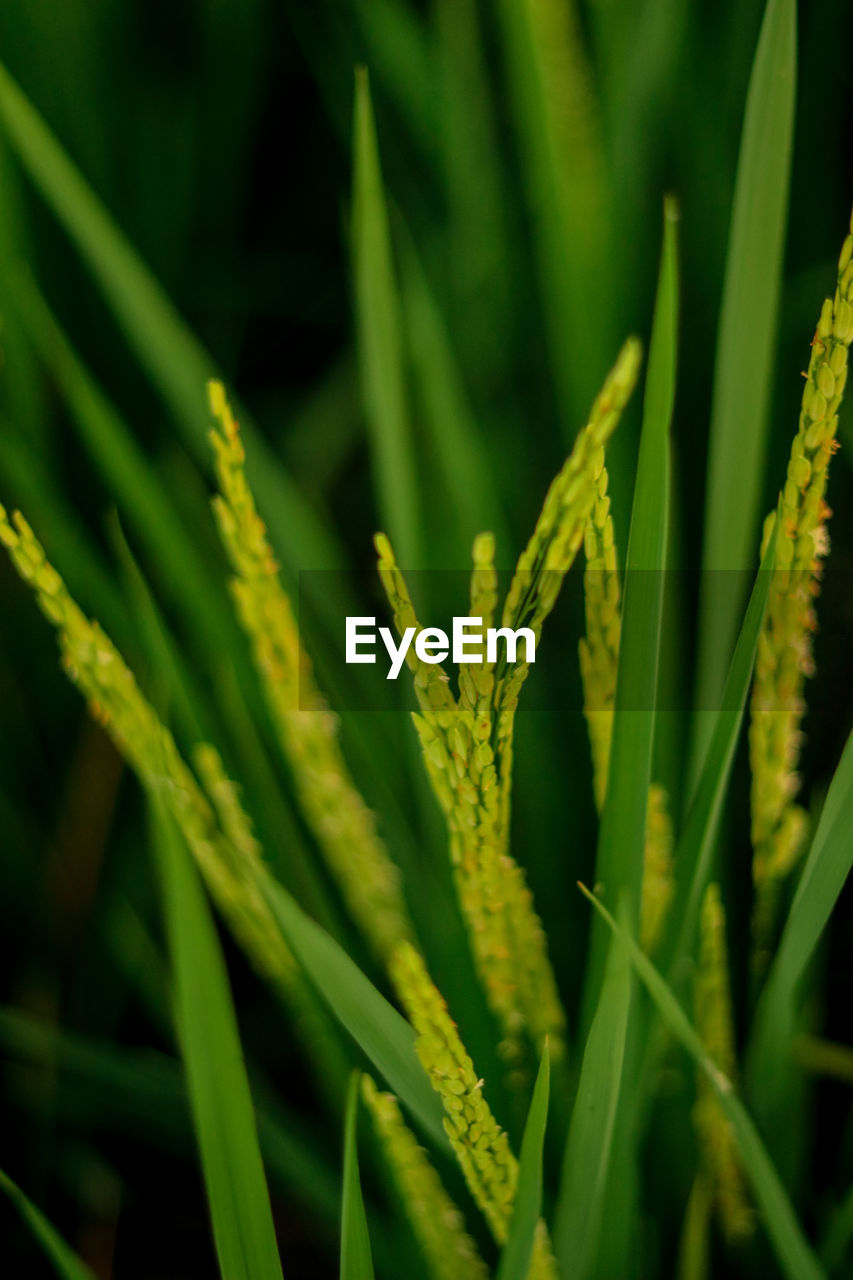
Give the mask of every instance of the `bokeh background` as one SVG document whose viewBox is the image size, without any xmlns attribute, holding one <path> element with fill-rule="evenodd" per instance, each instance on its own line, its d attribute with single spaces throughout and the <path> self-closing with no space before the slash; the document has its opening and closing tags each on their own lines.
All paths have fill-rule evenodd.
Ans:
<svg viewBox="0 0 853 1280">
<path fill-rule="evenodd" d="M 606 270 L 591 278 L 567 361 L 569 390 L 550 356 L 535 249 L 536 206 L 528 197 L 506 51 L 492 6 L 469 0 L 182 0 L 5 0 L 0 9 L 0 57 L 245 404 L 312 512 L 334 532 L 347 570 L 366 592 L 380 513 L 356 357 L 350 236 L 353 70 L 369 68 L 394 241 L 410 292 L 408 368 L 423 520 L 419 570 L 464 569 L 480 509 L 453 497 L 436 453 L 422 302 L 428 296 L 455 368 L 457 400 L 439 408 L 452 435 L 460 403 L 493 494 L 501 564 L 511 564 L 528 535 L 544 494 L 623 335 L 649 331 L 664 192 L 676 194 L 682 211 L 682 346 L 675 426 L 676 561 L 684 571 L 666 665 L 674 723 L 689 706 L 712 366 L 745 91 L 763 7 L 759 0 L 666 3 L 590 0 L 577 6 L 581 88 L 566 108 L 601 139 L 607 197 L 600 215 L 608 221 Z M 135 785 L 59 670 L 52 636 L 3 556 L 0 560 L 0 1160 L 104 1276 L 169 1280 L 214 1274 L 205 1205 L 170 1027 L 160 928 L 142 804 Z M 236 634 L 192 623 L 186 601 L 73 411 L 64 335 L 119 417 L 197 552 L 209 599 L 218 579 L 226 615 L 225 571 L 207 504 L 211 477 L 147 375 L 71 242 L 0 132 L 0 502 L 25 509 L 84 607 L 102 619 L 147 682 L 161 641 L 133 566 L 144 576 L 170 635 L 192 672 L 272 858 L 297 889 L 320 876 L 263 719 L 254 738 L 247 726 L 247 665 Z M 842 0 L 800 6 L 797 124 L 764 501 L 769 508 L 782 479 L 818 305 L 830 289 L 853 194 L 853 8 Z M 554 623 L 518 733 L 515 824 L 571 1006 L 584 951 L 587 910 L 570 886 L 592 872 L 595 825 L 576 656 L 581 604 L 576 582 Z M 307 1175 L 284 1149 L 270 1178 L 288 1274 L 334 1274 L 339 1120 L 322 1107 L 279 1010 L 229 946 L 244 1043 L 276 1132 L 300 1133 L 317 1164 Z M 356 770 L 408 875 L 419 924 L 447 942 L 435 976 L 449 992 L 467 981 L 459 927 L 442 871 L 442 831 L 422 786 L 404 716 L 354 710 L 343 719 Z M 851 720 L 853 441 L 847 412 L 830 486 L 834 551 L 826 579 L 804 763 L 807 796 L 833 768 Z M 808 1118 L 816 1198 L 842 1194 L 853 1167 L 849 1089 L 823 1080 Z M 825 957 L 826 1034 L 849 1040 L 853 976 L 849 894 Z M 732 797 L 725 875 L 735 888 L 734 946 L 749 918 L 749 866 L 745 784 Z M 613 449 L 616 533 L 625 548 L 638 424 L 636 404 Z M 0 1205 L 5 1274 L 36 1278 L 42 1265 L 8 1207 Z M 678 760 L 663 758 L 659 773 L 678 795 Z M 320 548 L 305 548 L 304 569 L 329 569 Z M 152 676 L 147 688 L 169 713 L 169 695 Z"/>
</svg>

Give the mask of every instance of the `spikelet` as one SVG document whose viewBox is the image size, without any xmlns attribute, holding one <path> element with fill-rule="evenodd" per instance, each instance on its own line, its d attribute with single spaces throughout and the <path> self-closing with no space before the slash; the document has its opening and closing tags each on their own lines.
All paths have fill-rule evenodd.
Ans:
<svg viewBox="0 0 853 1280">
<path fill-rule="evenodd" d="M 508 1138 L 495 1119 L 483 1095 L 483 1081 L 478 1078 L 441 995 L 432 982 L 418 953 L 410 945 L 402 944 L 392 960 L 392 972 L 396 986 L 416 1034 L 416 1052 L 446 1112 L 444 1126 L 475 1202 L 483 1213 L 497 1243 L 506 1242 L 518 1181 L 518 1163 L 510 1148 Z M 529 1274 L 531 1280 L 556 1280 L 557 1272 L 545 1226 L 540 1223 Z"/>
<path fill-rule="evenodd" d="M 647 954 L 653 954 L 662 938 L 675 888 L 673 849 L 674 845 L 673 827 L 665 788 L 657 783 L 652 783 L 648 795 L 640 921 L 640 945 Z"/>
<path fill-rule="evenodd" d="M 431 1280 L 488 1280 L 488 1271 L 464 1225 L 464 1219 L 446 1191 L 427 1155 L 405 1123 L 396 1099 L 392 1094 L 379 1091 L 371 1077 L 365 1074 L 362 1078 L 362 1094 L 371 1115 L 392 1175 L 392 1179 L 426 1261 Z"/>
<path fill-rule="evenodd" d="M 621 591 L 606 469 L 603 465 L 597 483 L 597 496 L 584 530 L 585 575 L 584 584 L 586 635 L 579 641 L 579 658 L 584 696 L 584 714 L 587 722 L 593 768 L 593 788 L 596 807 L 601 813 L 606 796 L 614 716 L 621 630 Z M 645 952 L 652 953 L 661 939 L 674 890 L 673 833 L 666 791 L 659 783 L 652 783 L 648 795 L 641 908 L 640 941 Z"/>
<path fill-rule="evenodd" d="M 711 1058 L 728 1079 L 734 1079 L 736 1072 L 733 1025 L 725 928 L 725 914 L 717 884 L 713 883 L 707 887 L 702 906 L 699 961 L 694 982 L 695 1017 L 697 1029 Z M 699 1071 L 697 1079 L 697 1099 L 694 1116 L 702 1153 L 724 1231 L 729 1240 L 741 1239 L 753 1230 L 753 1215 L 747 1197 L 740 1161 L 730 1126 L 704 1073 Z"/>
<path fill-rule="evenodd" d="M 221 383 L 209 383 L 210 407 L 220 429 L 211 432 L 221 493 L 213 504 L 220 535 L 235 574 L 231 585 L 240 620 L 252 643 L 255 660 L 284 753 L 290 765 L 301 806 L 352 915 L 380 959 L 386 959 L 397 942 L 412 935 L 398 871 L 376 829 L 375 817 L 365 804 L 347 768 L 340 746 L 337 721 L 318 691 L 307 655 L 301 645 L 290 602 L 281 584 L 277 566 L 245 476 L 243 445 Z"/>
<path fill-rule="evenodd" d="M 804 680 L 813 672 L 812 637 L 816 624 L 814 606 L 822 558 L 828 551 L 826 523 L 830 513 L 824 499 L 830 457 L 836 450 L 837 417 L 847 377 L 848 349 L 853 333 L 853 235 L 846 236 L 839 261 L 835 298 L 824 302 L 814 338 L 802 400 L 798 431 L 793 443 L 780 505 L 780 523 L 776 546 L 776 569 L 759 644 L 751 703 L 750 754 L 752 773 L 752 811 L 753 875 L 756 892 L 754 928 L 758 959 L 768 944 L 779 885 L 796 863 L 803 848 L 807 824 L 805 812 L 793 802 L 799 788 L 798 767 L 802 739 L 801 724 L 805 709 Z M 764 546 L 776 519 L 772 514 L 765 525 Z"/>
<path fill-rule="evenodd" d="M 457 701 L 441 666 L 421 663 L 410 649 L 409 656 L 420 712 L 415 718 L 428 774 L 447 821 L 455 881 L 479 976 L 502 1030 L 501 1051 L 510 1062 L 520 1059 L 523 1034 L 527 1033 L 539 1051 L 547 1035 L 555 1058 L 562 1052 L 565 1019 L 547 952 L 546 940 L 523 872 L 509 852 L 509 830 L 513 724 L 519 693 L 530 669 L 525 661 L 508 670 L 504 652 L 495 663 L 462 664 Z M 580 544 L 603 465 L 603 446 L 614 429 L 636 381 L 641 356 L 638 342 L 627 341 L 566 464 L 551 485 L 533 535 L 518 563 L 502 613 L 502 627 L 532 628 L 537 639 Z M 472 613 L 489 625 L 497 608 L 493 538 L 483 534 L 475 543 L 471 591 Z M 376 536 L 380 572 L 399 632 L 419 623 L 387 536 Z"/>
<path fill-rule="evenodd" d="M 600 813 L 603 808 L 606 794 L 615 702 L 621 623 L 620 601 L 621 595 L 613 524 L 608 493 L 608 472 L 603 465 L 597 481 L 597 497 L 584 530 L 585 571 L 584 592 L 586 635 L 579 641 L 579 656 L 584 696 L 584 714 L 587 722 L 593 765 L 593 787 L 596 807 Z"/>
<path fill-rule="evenodd" d="M 420 712 L 413 717 L 431 784 L 447 820 L 454 879 L 481 982 L 502 1030 L 501 1052 L 510 1063 L 519 1061 L 524 1029 L 538 1047 L 550 1035 L 555 1055 L 559 1053 L 565 1021 L 547 953 L 546 941 L 522 872 L 508 851 L 492 743 L 494 674 L 489 663 L 467 665 L 460 674 L 461 694 L 457 703 L 441 665 L 423 664 L 415 657 L 410 660 Z M 405 585 L 386 535 L 376 535 L 379 569 L 399 631 L 418 625 Z"/>
<path fill-rule="evenodd" d="M 245 891 L 251 894 L 255 915 L 264 921 L 269 934 L 271 924 L 266 899 L 259 892 L 259 878 L 267 874 L 260 846 L 254 835 L 249 818 L 241 803 L 238 787 L 226 773 L 218 751 L 209 743 L 196 745 L 192 755 L 195 770 L 214 809 L 220 829 L 244 867 L 250 871 Z M 300 1044 L 306 1048 L 317 1077 L 329 1099 L 337 1106 L 343 1085 L 349 1075 L 350 1065 L 328 1011 L 292 959 L 285 993 Z M 277 941 L 268 940 L 265 953 L 274 945 L 277 951 L 286 946 L 278 933 Z"/>
<path fill-rule="evenodd" d="M 286 993 L 292 990 L 297 968 L 257 884 L 263 869 L 258 850 L 246 826 L 232 814 L 237 794 L 227 797 L 218 780 L 220 812 L 230 813 L 224 832 L 196 779 L 181 756 L 171 734 L 144 697 L 118 651 L 97 623 L 89 621 L 69 594 L 62 579 L 46 559 L 44 550 L 20 513 L 14 513 L 12 525 L 0 505 L 0 540 L 8 549 L 20 576 L 33 588 L 41 610 L 57 630 L 63 665 L 70 679 L 83 692 L 91 710 L 147 788 L 161 796 L 191 850 L 222 913 L 257 969 Z M 212 776 L 216 772 L 215 754 L 211 748 L 201 753 L 201 763 Z"/>
</svg>

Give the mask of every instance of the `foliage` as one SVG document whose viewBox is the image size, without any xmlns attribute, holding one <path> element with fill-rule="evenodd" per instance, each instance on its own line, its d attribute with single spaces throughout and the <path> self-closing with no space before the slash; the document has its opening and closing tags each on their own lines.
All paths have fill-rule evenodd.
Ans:
<svg viewBox="0 0 853 1280">
<path fill-rule="evenodd" d="M 819 15 L 789 0 L 713 7 L 581 0 L 318 0 L 166 7 L 11 0 L 0 16 L 0 543 L 0 633 L 3 998 L 4 1262 L 9 1274 L 33 1274 L 39 1251 L 59 1275 L 188 1280 L 197 1275 L 630 1280 L 659 1276 L 843 1276 L 853 1256 L 849 1019 L 850 625 L 843 582 L 853 506 L 843 397 L 853 320 L 846 60 L 853 18 L 839 2 Z M 377 711 L 375 669 L 342 665 L 343 614 L 379 613 L 402 633 L 462 613 L 536 634 L 536 662 L 484 661 L 446 669 L 417 658 Z M 58 672 L 29 593 L 57 635 L 63 673 L 84 697 L 87 717 Z"/>
</svg>

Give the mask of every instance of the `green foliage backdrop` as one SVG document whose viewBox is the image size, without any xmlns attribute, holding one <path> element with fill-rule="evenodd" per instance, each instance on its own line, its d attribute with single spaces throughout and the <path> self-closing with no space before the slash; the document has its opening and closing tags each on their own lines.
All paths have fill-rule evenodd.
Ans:
<svg viewBox="0 0 853 1280">
<path fill-rule="evenodd" d="M 288 1012 L 244 957 L 245 939 L 213 891 L 255 1111 L 256 1140 L 216 938 L 185 849 L 59 669 L 54 637 L 5 555 L 0 558 L 0 1167 L 47 1216 L 28 1229 L 12 1198 L 0 1206 L 0 1256 L 7 1275 L 78 1274 L 54 1228 L 99 1278 L 189 1280 L 236 1256 L 233 1275 L 276 1276 L 259 1150 L 285 1275 L 338 1276 L 346 1082 L 350 1068 L 373 1065 L 423 1124 L 419 1131 L 465 1221 L 459 1276 L 498 1258 L 442 1137 L 440 1112 L 392 997 L 423 1036 L 376 921 L 318 853 L 317 820 L 298 756 L 278 752 L 279 724 L 226 591 L 229 568 L 208 502 L 216 486 L 206 379 L 220 376 L 238 407 L 248 474 L 290 597 L 305 604 L 301 636 L 340 728 L 354 791 L 335 803 L 361 833 L 360 790 L 402 875 L 406 908 L 494 1111 L 522 1158 L 517 1205 L 498 1275 L 521 1275 L 544 1254 L 540 1210 L 567 1275 L 612 1278 L 846 1274 L 853 1260 L 853 960 L 849 866 L 852 597 L 853 425 L 843 404 L 827 496 L 832 512 L 800 774 L 812 845 L 803 879 L 780 877 L 769 952 L 789 921 L 762 1006 L 750 938 L 753 898 L 748 749 L 738 716 L 713 716 L 739 632 L 728 692 L 743 705 L 764 600 L 752 595 L 763 518 L 782 490 L 821 300 L 832 293 L 853 197 L 853 10 L 841 0 L 798 7 L 786 0 L 429 0 L 199 0 L 183 4 L 4 0 L 0 23 L 0 504 L 23 510 L 76 601 L 110 634 L 186 757 L 200 741 L 216 742 L 279 886 L 266 885 L 259 918 L 275 921 L 274 979 L 289 990 Z M 609 501 L 621 567 L 670 568 L 665 601 L 627 580 L 621 639 L 640 675 L 659 648 L 659 716 L 616 723 L 601 845 L 577 645 L 584 628 L 583 567 L 576 565 L 551 620 L 515 724 L 511 844 L 544 925 L 568 1026 L 568 1056 L 553 1056 L 542 1190 L 543 1073 L 531 1107 L 540 1045 L 512 1072 L 454 893 L 443 818 L 422 765 L 405 670 L 391 711 L 365 711 L 361 668 L 341 668 L 338 612 L 381 612 L 373 534 L 386 528 L 403 570 L 469 572 L 474 535 L 493 531 L 499 569 L 512 567 L 627 335 L 641 335 L 649 376 L 608 446 Z M 651 781 L 665 788 L 680 855 L 672 917 L 700 913 L 690 875 L 716 856 L 732 979 L 731 1062 L 749 1110 L 721 1091 L 761 1229 L 732 1246 L 701 1198 L 702 1122 L 691 1111 L 718 1104 L 713 1063 L 697 1086 L 689 1034 L 622 932 L 641 908 L 612 889 L 631 885 Z M 405 1214 L 406 1139 L 384 1151 L 363 1116 L 355 1140 L 356 1084 L 347 1109 L 343 1276 L 440 1276 L 442 1246 L 419 1248 Z M 458 573 L 412 575 L 422 623 L 464 611 Z M 255 845 L 220 776 L 204 782 L 250 886 Z M 691 1018 L 692 922 L 655 956 Z M 344 1025 L 297 1005 L 282 954 L 345 1004 Z M 602 874 L 616 937 L 575 887 Z M 675 230 L 658 286 L 664 196 L 678 202 Z M 556 1188 L 568 1137 L 566 1181 L 578 1194 L 568 1211 Z M 321 573 L 332 569 L 348 600 L 325 600 Z M 322 732 L 304 751 L 338 762 Z M 712 765 L 690 806 L 705 746 Z M 576 1098 L 601 1119 L 585 1129 Z M 322 1072 L 305 1044 L 324 1044 Z"/>
</svg>

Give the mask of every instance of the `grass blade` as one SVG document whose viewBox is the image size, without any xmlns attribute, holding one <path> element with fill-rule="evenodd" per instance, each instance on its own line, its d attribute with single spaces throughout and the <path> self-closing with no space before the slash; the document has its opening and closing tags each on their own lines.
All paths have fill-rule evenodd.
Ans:
<svg viewBox="0 0 853 1280">
<path fill-rule="evenodd" d="M 700 1038 L 664 979 L 632 939 L 594 895 L 582 887 L 583 891 L 601 917 L 626 948 L 632 965 L 669 1029 L 707 1078 L 731 1127 L 745 1172 L 749 1179 L 767 1231 L 784 1275 L 790 1280 L 825 1280 L 824 1273 L 804 1235 L 789 1199 L 750 1116 L 736 1095 L 731 1081 L 721 1073 L 707 1053 Z"/>
<path fill-rule="evenodd" d="M 624 601 L 608 786 L 599 835 L 596 878 L 610 892 L 625 886 L 629 919 L 637 923 L 642 880 L 646 810 L 651 774 L 669 516 L 670 464 L 669 435 L 675 392 L 678 303 L 677 212 L 673 201 L 665 201 L 663 247 L 645 390 L 643 421 L 625 573 Z M 605 932 L 594 927 L 584 1007 L 589 1018 L 596 1007 L 606 949 Z"/>
<path fill-rule="evenodd" d="M 546 1040 L 522 1141 L 516 1196 L 507 1239 L 501 1257 L 496 1280 L 527 1280 L 533 1251 L 536 1231 L 542 1212 L 544 1138 L 547 1124 L 550 1083 L 550 1059 Z"/>
<path fill-rule="evenodd" d="M 267 877 L 261 883 L 270 907 L 289 946 L 307 975 L 341 1023 L 384 1077 L 392 1090 L 419 1120 L 425 1129 L 442 1148 L 447 1149 L 448 1143 L 443 1127 L 441 1106 L 415 1053 L 415 1034 L 409 1024 L 387 1001 L 336 942 L 307 916 L 281 885 Z"/>
<path fill-rule="evenodd" d="M 715 707 L 730 657 L 742 595 L 732 588 L 733 575 L 725 574 L 725 590 L 713 590 L 720 571 L 742 572 L 751 563 L 761 502 L 787 214 L 794 121 L 796 62 L 796 0 L 767 0 L 748 91 L 737 171 L 719 327 L 711 414 L 706 499 L 697 709 Z M 711 729 L 700 715 L 694 767 L 701 767 L 701 753 Z"/>
<path fill-rule="evenodd" d="M 210 589 L 212 577 L 146 457 L 117 411 L 76 354 L 28 272 L 18 272 L 12 283 L 14 301 L 33 346 L 60 388 L 84 447 L 155 561 L 175 603 L 202 626 L 205 636 L 214 635 L 221 644 L 229 633 L 230 616 L 217 591 Z"/>
<path fill-rule="evenodd" d="M 187 1076 L 189 1094 L 199 1145 L 221 1274 L 228 1280 L 274 1280 L 282 1277 L 269 1198 L 257 1136 L 256 1123 L 225 966 L 211 913 L 196 869 L 167 813 L 155 800 L 153 834 L 160 874 L 175 991 L 177 1027 Z"/>
<path fill-rule="evenodd" d="M 213 362 L 25 95 L 0 64 L 0 123 L 25 169 L 79 251 L 144 368 L 170 408 L 188 446 L 205 471 L 210 469 L 208 437 L 209 423 L 204 389 L 208 380 L 218 376 Z M 253 461 L 249 469 L 250 479 L 278 548 L 292 573 L 305 566 L 336 568 L 342 563 L 339 548 L 243 412 L 242 427 Z"/>
<path fill-rule="evenodd" d="M 554 380 L 559 398 L 563 428 L 572 438 L 605 373 L 601 353 L 613 350 L 612 263 L 609 252 L 606 164 L 598 118 L 598 106 L 575 4 L 556 0 L 505 0 L 497 6 L 525 180 Z"/>
<path fill-rule="evenodd" d="M 367 71 L 361 67 L 356 71 L 354 129 L 353 251 L 357 331 L 365 403 L 382 518 L 407 568 L 422 568 L 420 537 L 420 507 L 405 384 L 399 301 Z"/>
<path fill-rule="evenodd" d="M 343 1188 L 341 1229 L 340 1280 L 373 1280 L 374 1273 L 366 1215 L 360 1181 L 357 1150 L 357 1122 L 360 1082 L 360 1072 L 354 1071 L 351 1077 L 347 1096 L 345 1130 Z"/>
<path fill-rule="evenodd" d="M 554 1222 L 554 1247 L 564 1273 L 578 1280 L 591 1275 L 604 1212 L 626 1043 L 631 993 L 631 972 L 627 957 L 618 939 L 611 939 L 606 970 L 598 1005 L 585 1046 L 579 1082 L 563 1159 L 562 1175 Z"/>
<path fill-rule="evenodd" d="M 748 1060 L 748 1078 L 751 1094 L 762 1117 L 772 1118 L 785 1074 L 779 1065 L 789 1061 L 800 984 L 853 865 L 853 743 L 851 733 L 833 778 L 756 1015 L 754 1036 Z"/>
<path fill-rule="evenodd" d="M 712 860 L 721 815 L 742 722 L 775 563 L 776 531 L 774 527 L 752 591 L 729 671 L 721 705 L 694 800 L 690 808 L 674 860 L 678 875 L 672 919 L 680 925 L 672 961 L 673 965 L 690 950 L 702 899 L 710 877 Z"/>
<path fill-rule="evenodd" d="M 0 1169 L 0 1188 L 8 1197 L 15 1207 L 46 1255 L 52 1263 L 57 1274 L 65 1280 L 95 1280 L 94 1272 L 75 1254 L 45 1216 L 4 1172 Z"/>
<path fill-rule="evenodd" d="M 457 365 L 451 341 L 440 310 L 413 242 L 406 236 L 401 243 L 401 285 L 404 313 L 414 373 L 417 379 L 443 490 L 454 507 L 455 529 L 465 546 L 471 545 L 477 533 L 491 531 L 504 555 L 510 544 L 492 485 L 491 464 Z"/>
</svg>

